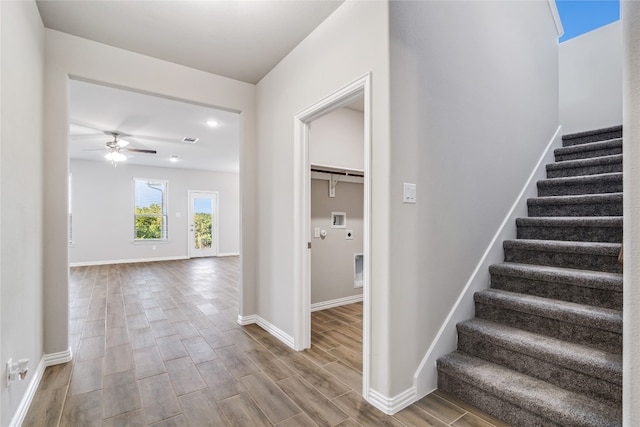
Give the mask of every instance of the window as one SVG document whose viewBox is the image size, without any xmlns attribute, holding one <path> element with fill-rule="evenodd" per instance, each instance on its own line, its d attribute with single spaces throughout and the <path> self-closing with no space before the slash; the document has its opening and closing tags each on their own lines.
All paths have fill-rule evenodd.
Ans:
<svg viewBox="0 0 640 427">
<path fill-rule="evenodd" d="M 134 179 L 135 187 L 135 207 L 134 224 L 135 230 L 134 239 L 138 241 L 145 240 L 164 240 L 168 239 L 167 191 L 167 181 L 157 180 L 138 179 Z"/>
</svg>

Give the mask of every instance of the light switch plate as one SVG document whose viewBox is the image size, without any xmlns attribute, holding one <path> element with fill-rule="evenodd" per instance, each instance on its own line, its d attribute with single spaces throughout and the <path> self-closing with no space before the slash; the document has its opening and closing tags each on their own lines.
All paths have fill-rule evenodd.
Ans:
<svg viewBox="0 0 640 427">
<path fill-rule="evenodd" d="M 404 183 L 403 186 L 403 203 L 407 203 L 414 204 L 416 203 L 416 184 L 412 183 Z"/>
<path fill-rule="evenodd" d="M 353 230 L 345 230 L 345 236 L 346 240 L 353 240 Z"/>
</svg>

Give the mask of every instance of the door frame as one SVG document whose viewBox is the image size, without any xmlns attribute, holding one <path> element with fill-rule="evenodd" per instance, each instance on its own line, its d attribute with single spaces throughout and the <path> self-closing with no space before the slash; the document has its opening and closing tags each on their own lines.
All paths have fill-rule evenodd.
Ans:
<svg viewBox="0 0 640 427">
<path fill-rule="evenodd" d="M 219 191 L 199 190 L 188 190 L 188 216 L 187 220 L 188 250 L 188 257 L 193 258 L 192 252 L 193 250 L 193 238 L 191 230 L 191 222 L 193 214 L 193 207 L 191 202 L 192 198 L 192 195 L 198 193 L 210 195 L 215 195 L 216 201 L 212 214 L 213 215 L 212 232 L 215 237 L 213 244 L 213 249 L 216 251 L 214 256 L 218 256 L 219 252 Z"/>
<path fill-rule="evenodd" d="M 370 287 L 371 229 L 371 73 L 368 73 L 301 111 L 294 118 L 294 242 L 294 261 L 293 265 L 294 281 L 294 349 L 300 351 L 310 347 L 311 343 L 311 260 L 309 246 L 311 241 L 310 228 L 310 191 L 311 179 L 309 155 L 309 130 L 311 122 L 333 111 L 343 107 L 358 98 L 364 96 L 364 199 L 363 222 L 364 227 L 363 246 L 364 259 L 363 274 L 363 374 L 362 395 L 368 401 L 370 380 L 371 336 L 370 326 L 371 314 Z"/>
</svg>

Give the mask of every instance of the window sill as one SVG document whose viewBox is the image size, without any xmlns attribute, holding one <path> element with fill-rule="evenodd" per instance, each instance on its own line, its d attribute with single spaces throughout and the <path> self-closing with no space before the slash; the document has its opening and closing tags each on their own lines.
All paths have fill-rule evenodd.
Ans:
<svg viewBox="0 0 640 427">
<path fill-rule="evenodd" d="M 158 239 L 146 239 L 144 240 L 136 240 L 132 241 L 132 244 L 137 245 L 149 245 L 164 244 L 168 244 L 172 242 L 170 240 Z"/>
</svg>

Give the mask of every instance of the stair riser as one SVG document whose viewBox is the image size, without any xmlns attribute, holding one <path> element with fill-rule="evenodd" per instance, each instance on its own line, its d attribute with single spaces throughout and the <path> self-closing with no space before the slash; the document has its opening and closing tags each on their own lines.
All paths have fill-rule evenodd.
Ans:
<svg viewBox="0 0 640 427">
<path fill-rule="evenodd" d="M 536 333 L 542 334 L 567 341 L 589 346 L 598 349 L 614 353 L 622 351 L 622 338 L 621 331 L 618 333 L 600 329 L 587 325 L 572 324 L 559 320 L 513 310 L 476 301 L 475 308 L 476 317 L 493 321 Z"/>
<path fill-rule="evenodd" d="M 566 183 L 568 182 L 559 183 L 544 181 L 538 182 L 538 197 L 558 196 L 596 194 L 612 193 L 623 192 L 622 178 L 614 180 L 603 180 L 595 182 L 584 182 Z"/>
<path fill-rule="evenodd" d="M 618 146 L 586 151 L 578 151 L 573 153 L 569 153 L 555 152 L 555 160 L 559 162 L 559 161 L 572 160 L 585 159 L 604 156 L 622 154 L 622 146 L 620 145 Z"/>
<path fill-rule="evenodd" d="M 575 226 L 529 226 L 517 225 L 517 239 L 547 240 L 574 241 L 611 243 L 622 243 L 622 227 L 595 227 L 587 226 L 583 227 Z"/>
<path fill-rule="evenodd" d="M 461 380 L 439 368 L 438 371 L 438 388 L 447 392 L 491 415 L 513 426 L 528 427 L 562 427 L 561 425 L 552 422 L 521 407 L 501 399 L 486 391 Z"/>
<path fill-rule="evenodd" d="M 622 162 L 614 163 L 599 165 L 578 167 L 566 168 L 547 168 L 547 178 L 554 178 L 569 177 L 600 174 L 607 173 L 622 172 Z"/>
<path fill-rule="evenodd" d="M 622 138 L 622 129 L 618 129 L 595 134 L 573 138 L 563 138 L 563 146 L 570 146 L 593 142 L 604 141 L 606 140 Z"/>
<path fill-rule="evenodd" d="M 570 302 L 618 310 L 622 310 L 623 304 L 623 299 L 622 292 L 617 291 L 580 286 L 564 283 L 550 282 L 498 274 L 491 274 L 491 287 L 496 289 Z"/>
<path fill-rule="evenodd" d="M 579 216 L 622 216 L 622 203 L 616 202 L 607 202 L 603 203 L 592 203 L 570 204 L 529 204 L 528 209 L 528 213 L 529 217 L 543 217 L 566 216 L 574 217 Z"/>
<path fill-rule="evenodd" d="M 622 399 L 622 390 L 620 385 L 561 366 L 554 364 L 552 360 L 543 360 L 488 342 L 485 337 L 458 333 L 458 350 L 479 358 L 507 367 L 516 371 L 547 382 L 570 391 L 584 394 L 605 404 L 612 404 L 620 408 Z"/>
<path fill-rule="evenodd" d="M 590 254 L 555 252 L 539 250 L 529 250 L 517 248 L 505 248 L 505 262 L 525 263 L 529 264 L 571 268 L 578 269 L 617 273 L 622 273 L 622 268 L 617 262 L 617 253 L 593 255 L 595 254 Z"/>
</svg>

